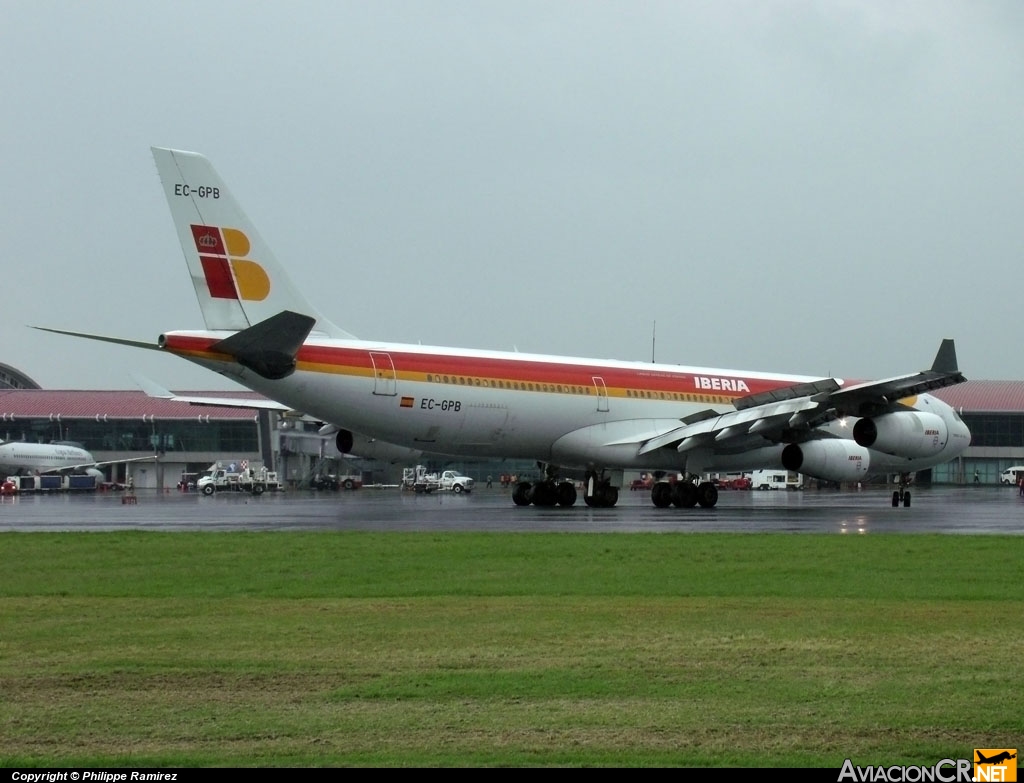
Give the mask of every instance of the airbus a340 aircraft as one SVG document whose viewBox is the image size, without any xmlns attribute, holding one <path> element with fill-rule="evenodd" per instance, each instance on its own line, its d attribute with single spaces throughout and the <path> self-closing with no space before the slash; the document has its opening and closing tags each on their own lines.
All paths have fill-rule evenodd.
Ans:
<svg viewBox="0 0 1024 783">
<path fill-rule="evenodd" d="M 220 373 L 287 407 L 324 421 L 324 432 L 336 431 L 343 452 L 357 434 L 407 448 L 461 456 L 534 459 L 545 468 L 541 481 L 516 485 L 512 500 L 518 505 L 573 505 L 578 497 L 572 478 L 583 478 L 585 504 L 605 508 L 616 504 L 625 469 L 686 478 L 654 483 L 651 500 L 657 507 L 714 507 L 718 498 L 715 485 L 698 477 L 712 471 L 788 469 L 831 481 L 858 481 L 870 473 L 910 473 L 952 460 L 970 444 L 970 432 L 953 409 L 926 392 L 962 381 L 952 340 L 943 341 L 931 369 L 884 380 L 847 385 L 840 379 L 391 343 L 357 339 L 324 317 L 297 290 L 208 160 L 196 153 L 154 148 L 153 153 L 207 328 L 166 332 L 154 343 L 54 329 L 50 331 L 169 352 Z M 901 484 L 892 501 L 909 505 L 910 495 Z"/>
</svg>

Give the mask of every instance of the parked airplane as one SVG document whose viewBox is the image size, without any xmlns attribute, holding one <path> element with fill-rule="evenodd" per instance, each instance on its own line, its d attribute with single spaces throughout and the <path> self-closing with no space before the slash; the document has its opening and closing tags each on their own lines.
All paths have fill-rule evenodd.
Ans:
<svg viewBox="0 0 1024 783">
<path fill-rule="evenodd" d="M 56 443 L 46 444 L 16 441 L 0 441 L 0 475 L 27 475 L 71 472 L 78 471 L 92 475 L 99 481 L 105 480 L 103 473 L 98 469 L 98 465 L 110 463 L 98 463 L 90 453 L 78 445 L 69 443 Z"/>
<path fill-rule="evenodd" d="M 830 481 L 859 481 L 869 473 L 910 473 L 952 460 L 969 446 L 970 432 L 954 410 L 926 392 L 962 381 L 952 340 L 943 341 L 930 370 L 851 386 L 838 379 L 682 366 L 450 348 L 360 340 L 328 320 L 299 293 L 208 160 L 197 153 L 152 148 L 207 329 L 166 332 L 154 343 L 55 329 L 49 331 L 169 352 L 225 375 L 285 406 L 314 416 L 345 440 L 355 433 L 413 449 L 464 456 L 534 459 L 545 469 L 541 481 L 516 485 L 512 500 L 518 505 L 572 505 L 578 497 L 572 478 L 583 478 L 587 506 L 614 507 L 625 469 L 685 475 L 684 481 L 654 483 L 651 498 L 655 506 L 712 507 L 717 503 L 717 487 L 698 478 L 708 471 L 731 472 L 758 468 L 787 469 Z M 909 505 L 911 497 L 902 482 L 892 501 Z"/>
</svg>

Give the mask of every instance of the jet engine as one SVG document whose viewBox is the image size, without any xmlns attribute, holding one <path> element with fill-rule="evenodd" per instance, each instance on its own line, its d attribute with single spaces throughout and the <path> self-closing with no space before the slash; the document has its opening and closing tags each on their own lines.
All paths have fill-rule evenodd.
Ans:
<svg viewBox="0 0 1024 783">
<path fill-rule="evenodd" d="M 415 460 L 422 456 L 422 450 L 410 448 L 382 441 L 343 429 L 339 429 L 336 435 L 336 445 L 340 453 L 371 459 L 375 459 L 393 464 Z"/>
<path fill-rule="evenodd" d="M 916 411 L 899 411 L 872 418 L 860 418 L 854 426 L 853 433 L 856 444 L 900 457 L 911 458 L 931 457 L 942 451 L 948 441 L 948 432 L 946 422 L 936 414 Z"/>
<path fill-rule="evenodd" d="M 787 445 L 783 450 L 781 457 L 783 466 L 788 470 L 797 471 L 813 477 L 833 481 L 856 481 L 866 477 L 870 464 L 870 456 L 867 449 L 851 441 L 843 439 L 822 439 Z"/>
<path fill-rule="evenodd" d="M 349 454 L 353 453 L 354 439 L 353 433 L 345 429 L 337 430 L 336 441 L 337 450 L 343 454 Z"/>
</svg>

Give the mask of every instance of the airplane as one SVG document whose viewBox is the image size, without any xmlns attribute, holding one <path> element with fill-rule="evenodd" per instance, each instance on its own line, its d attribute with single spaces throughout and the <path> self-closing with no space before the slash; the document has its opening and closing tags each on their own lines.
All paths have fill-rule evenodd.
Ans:
<svg viewBox="0 0 1024 783">
<path fill-rule="evenodd" d="M 205 329 L 167 331 L 152 342 L 44 327 L 46 331 L 170 353 L 224 375 L 278 403 L 323 421 L 323 433 L 336 432 L 340 446 L 357 435 L 406 448 L 464 457 L 532 459 L 543 469 L 539 481 L 517 483 L 511 498 L 518 506 L 573 506 L 577 500 L 576 479 L 583 479 L 584 502 L 591 507 L 614 507 L 626 470 L 648 471 L 658 477 L 650 492 L 656 507 L 714 507 L 719 490 L 704 474 L 782 468 L 832 482 L 856 482 L 873 473 L 900 474 L 892 505 L 910 506 L 910 474 L 951 460 L 968 448 L 971 434 L 955 410 L 927 392 L 963 381 L 952 340 L 943 340 L 930 369 L 876 381 L 847 384 L 843 379 L 360 340 L 325 317 L 299 292 L 208 159 L 197 153 L 155 147 L 151 148 L 205 323 Z"/>
<path fill-rule="evenodd" d="M 1016 758 L 1017 753 L 1011 753 L 1007 751 L 1003 751 L 990 758 L 985 757 L 980 751 L 976 751 L 978 758 L 976 763 L 995 764 L 1011 759 Z"/>
<path fill-rule="evenodd" d="M 75 472 L 79 471 L 95 477 L 98 482 L 106 480 L 104 474 L 97 468 L 112 462 L 97 462 L 92 455 L 78 444 L 63 442 L 45 444 L 19 441 L 0 441 L 0 476 Z"/>
</svg>

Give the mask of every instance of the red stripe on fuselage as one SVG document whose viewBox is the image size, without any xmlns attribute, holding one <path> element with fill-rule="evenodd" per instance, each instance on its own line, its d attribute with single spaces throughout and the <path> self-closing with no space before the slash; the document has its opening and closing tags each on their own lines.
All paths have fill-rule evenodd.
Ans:
<svg viewBox="0 0 1024 783">
<path fill-rule="evenodd" d="M 419 376 L 411 379 L 433 382 L 457 382 L 457 378 L 475 378 L 520 383 L 594 387 L 594 377 L 600 377 L 607 388 L 639 389 L 653 393 L 713 394 L 733 399 L 790 385 L 790 380 L 759 379 L 730 375 L 684 373 L 672 370 L 658 372 L 649 368 L 628 368 L 540 361 L 524 359 L 444 355 L 403 352 L 369 346 L 362 348 L 307 345 L 300 349 L 297 360 L 301 370 L 344 374 L 348 369 L 361 375 L 370 373 L 375 369 L 369 353 L 388 353 L 398 377 Z M 208 353 L 210 359 L 221 358 L 221 354 L 208 350 L 217 341 L 210 338 L 169 335 L 164 346 L 170 351 L 194 354 Z M 715 383 L 713 387 L 701 383 Z"/>
</svg>

